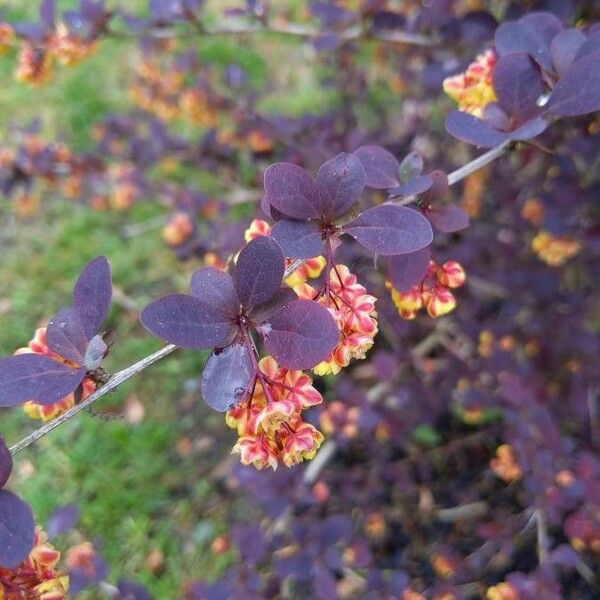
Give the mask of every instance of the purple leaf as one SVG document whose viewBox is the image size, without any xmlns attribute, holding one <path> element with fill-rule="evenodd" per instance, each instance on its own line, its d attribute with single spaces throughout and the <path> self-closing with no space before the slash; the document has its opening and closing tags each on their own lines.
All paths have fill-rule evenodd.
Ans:
<svg viewBox="0 0 600 600">
<path fill-rule="evenodd" d="M 232 320 L 217 314 L 209 309 L 196 297 L 182 294 L 172 294 L 159 299 L 151 303 L 144 308 L 139 319 L 146 329 L 155 335 L 169 342 L 185 348 L 198 349 L 206 349 L 225 346 L 232 341 L 237 331 L 237 327 Z"/>
<path fill-rule="evenodd" d="M 497 102 L 488 102 L 483 109 L 482 119 L 493 128 L 498 130 L 505 131 L 510 129 L 511 123 L 509 116 L 504 111 Z"/>
<path fill-rule="evenodd" d="M 406 156 L 401 162 L 399 166 L 398 171 L 400 182 L 405 183 L 410 181 L 420 176 L 424 167 L 423 158 L 417 152 L 413 151 Z"/>
<path fill-rule="evenodd" d="M 46 528 L 49 537 L 51 538 L 64 533 L 75 526 L 79 520 L 80 513 L 77 507 L 73 503 L 57 508 L 50 516 L 47 523 Z"/>
<path fill-rule="evenodd" d="M 40 18 L 44 27 L 48 30 L 54 29 L 55 13 L 55 0 L 43 0 L 40 5 L 39 12 Z"/>
<path fill-rule="evenodd" d="M 4 439 L 0 435 L 0 489 L 4 486 L 8 480 L 12 471 L 13 463 L 12 456 L 8 448 L 5 443 Z"/>
<path fill-rule="evenodd" d="M 365 171 L 361 162 L 355 155 L 347 153 L 341 153 L 321 166 L 317 174 L 316 182 L 319 189 L 322 205 L 323 215 L 330 218 L 337 218 L 346 213 L 359 197 L 365 186 Z"/>
<path fill-rule="evenodd" d="M 575 60 L 586 41 L 586 36 L 578 29 L 573 28 L 564 30 L 560 33 L 552 40 L 550 48 L 553 64 L 558 75 L 562 77 L 568 68 Z"/>
<path fill-rule="evenodd" d="M 418 251 L 401 255 L 392 256 L 389 260 L 389 267 L 388 271 L 389 277 L 395 289 L 401 292 L 405 292 L 413 286 L 419 283 L 425 277 L 429 264 L 431 252 L 428 246 Z"/>
<path fill-rule="evenodd" d="M 461 207 L 454 204 L 450 204 L 442 206 L 437 206 L 432 208 L 427 211 L 426 216 L 437 230 L 444 233 L 452 233 L 466 228 L 469 224 L 469 217 L 467 212 Z"/>
<path fill-rule="evenodd" d="M 88 371 L 98 368 L 101 364 L 103 359 L 106 355 L 108 350 L 108 346 L 100 335 L 96 335 L 90 340 L 85 353 L 83 365 L 85 366 Z"/>
<path fill-rule="evenodd" d="M 323 251 L 323 241 L 320 229 L 315 223 L 303 221 L 286 220 L 275 222 L 271 232 L 271 237 L 275 239 L 281 247 L 285 256 L 289 258 L 309 258 L 317 256 Z"/>
<path fill-rule="evenodd" d="M 279 244 L 272 237 L 260 236 L 251 241 L 240 251 L 233 274 L 238 297 L 242 305 L 247 308 L 266 302 L 279 290 L 282 282 L 285 266 L 285 257 Z"/>
<path fill-rule="evenodd" d="M 413 179 L 408 181 L 393 189 L 389 190 L 389 197 L 392 198 L 400 196 L 408 196 L 417 195 L 427 191 L 431 188 L 434 182 L 430 175 L 421 175 L 423 176 L 418 176 Z"/>
<path fill-rule="evenodd" d="M 112 293 L 112 286 L 110 266 L 105 256 L 99 256 L 88 263 L 81 272 L 74 287 L 73 296 L 73 305 L 80 314 L 88 339 L 92 338 L 100 329 L 107 315 L 110 305 Z"/>
<path fill-rule="evenodd" d="M 549 114 L 556 116 L 573 116 L 590 113 L 600 109 L 600 70 L 598 66 L 600 62 L 600 52 L 596 52 L 574 62 L 557 84 L 547 106 Z"/>
<path fill-rule="evenodd" d="M 600 51 L 600 32 L 590 36 L 585 42 L 580 49 L 577 55 L 575 60 L 581 59 L 591 54 L 594 54 Z"/>
<path fill-rule="evenodd" d="M 507 114 L 516 117 L 518 121 L 524 119 L 535 110 L 537 100 L 543 92 L 543 86 L 540 72 L 527 53 L 513 53 L 500 58 L 493 70 L 492 76 L 493 86 L 500 105 Z"/>
<path fill-rule="evenodd" d="M 339 341 L 339 330 L 331 313 L 324 307 L 313 301 L 307 300 L 296 300 L 283 306 L 269 318 L 261 328 L 264 338 L 266 348 L 279 364 L 286 368 L 303 370 L 311 368 L 329 356 Z"/>
<path fill-rule="evenodd" d="M 550 12 L 542 11 L 536 11 L 523 16 L 519 21 L 535 30 L 545 42 L 549 45 L 553 38 L 561 32 L 563 28 L 561 21 L 556 16 Z"/>
<path fill-rule="evenodd" d="M 449 189 L 448 178 L 445 172 L 440 170 L 435 170 L 428 173 L 432 180 L 432 184 L 428 190 L 424 192 L 422 200 L 426 203 L 431 203 L 439 201 L 447 194 Z"/>
<path fill-rule="evenodd" d="M 321 201 L 317 184 L 306 170 L 292 163 L 280 162 L 269 166 L 264 173 L 264 185 L 266 201 L 286 216 L 296 219 L 307 219 L 316 218 L 321 215 Z"/>
<path fill-rule="evenodd" d="M 49 349 L 64 358 L 78 365 L 83 365 L 87 347 L 88 347 L 88 339 L 79 312 L 73 308 L 69 307 L 60 309 L 50 320 L 47 325 L 46 338 Z"/>
<path fill-rule="evenodd" d="M 445 124 L 446 131 L 458 139 L 477 146 L 487 148 L 491 148 L 499 145 L 507 139 L 507 134 L 497 131 L 485 122 L 468 113 L 460 111 L 452 111 L 446 115 Z"/>
<path fill-rule="evenodd" d="M 525 122 L 519 127 L 513 131 L 508 132 L 508 137 L 513 140 L 521 141 L 530 139 L 542 133 L 548 127 L 548 123 L 543 117 L 537 117 Z"/>
<path fill-rule="evenodd" d="M 358 157 L 362 164 L 365 172 L 366 177 L 365 182 L 367 186 L 377 189 L 387 189 L 392 188 L 398 185 L 398 176 L 399 164 L 396 158 L 389 152 L 380 146 L 374 145 L 367 145 L 359 147 L 352 153 Z"/>
<path fill-rule="evenodd" d="M 123 579 L 118 582 L 118 589 L 119 593 L 116 600 L 152 600 L 152 597 L 148 591 L 143 585 Z"/>
<path fill-rule="evenodd" d="M 408 253 L 416 251 L 429 245 L 433 239 L 433 232 L 427 219 L 419 212 L 413 209 L 389 204 L 383 204 L 366 210 L 355 219 L 343 227 L 344 232 L 350 234 L 363 246 L 375 253 L 383 255 L 391 255 Z"/>
<path fill-rule="evenodd" d="M 219 315 L 222 319 L 233 319 L 238 315 L 240 303 L 235 288 L 235 284 L 231 275 L 224 271 L 211 267 L 204 267 L 194 272 L 191 278 L 190 288 L 191 294 L 199 300 L 209 312 Z"/>
<path fill-rule="evenodd" d="M 328 569 L 321 566 L 316 567 L 316 573 L 314 579 L 314 589 L 316 596 L 319 600 L 337 600 L 339 596 L 338 596 L 336 584 L 337 583 L 335 578 Z"/>
<path fill-rule="evenodd" d="M 501 24 L 495 32 L 494 41 L 496 49 L 500 57 L 508 55 L 512 53 L 521 52 L 527 53 L 543 68 L 548 71 L 552 71 L 552 64 L 549 47 L 549 41 L 546 41 L 542 32 L 536 29 L 530 24 L 525 23 L 521 20 L 516 22 L 508 22 Z"/>
<path fill-rule="evenodd" d="M 282 286 L 271 299 L 266 302 L 253 307 L 249 312 L 248 316 L 251 321 L 256 324 L 260 324 L 265 320 L 273 313 L 283 306 L 297 299 L 296 293 L 289 286 Z"/>
<path fill-rule="evenodd" d="M 10 570 L 26 559 L 33 546 L 35 527 L 34 517 L 28 505 L 16 495 L 6 490 L 0 490 L 0 567 Z"/>
<path fill-rule="evenodd" d="M 221 350 L 215 351 L 209 358 L 204 368 L 201 381 L 201 391 L 203 400 L 213 409 L 220 412 L 225 412 L 236 406 L 246 399 L 251 392 L 252 381 L 255 373 L 252 360 L 247 348 L 243 343 L 235 342 Z"/>
<path fill-rule="evenodd" d="M 5 407 L 18 405 L 30 400 L 43 405 L 51 404 L 60 400 L 71 393 L 79 386 L 85 375 L 85 368 L 73 369 L 46 356 L 34 354 L 22 354 L 0 359 L 0 407 Z"/>
</svg>

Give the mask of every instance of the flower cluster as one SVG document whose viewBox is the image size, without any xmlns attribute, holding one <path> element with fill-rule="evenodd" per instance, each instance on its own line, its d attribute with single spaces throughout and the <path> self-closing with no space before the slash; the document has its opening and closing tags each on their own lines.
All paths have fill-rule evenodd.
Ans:
<svg viewBox="0 0 600 600">
<path fill-rule="evenodd" d="M 23 403 L 23 409 L 28 416 L 35 419 L 40 419 L 44 421 L 48 421 L 53 419 L 75 405 L 75 393 L 71 393 L 57 402 L 45 405 L 41 405 L 31 401 Z M 37 329 L 33 338 L 26 347 L 19 348 L 14 353 L 15 355 L 33 353 L 47 356 L 62 363 L 68 364 L 68 361 L 54 353 L 49 349 L 46 341 L 46 328 L 42 327 Z M 84 399 L 96 390 L 96 385 L 94 381 L 86 377 L 82 383 L 82 394 L 81 399 Z"/>
<path fill-rule="evenodd" d="M 512 446 L 508 444 L 501 444 L 496 451 L 496 455 L 490 462 L 490 466 L 493 472 L 501 479 L 508 483 L 515 481 L 521 478 L 522 474 L 522 470 L 519 464 L 514 450 Z"/>
<path fill-rule="evenodd" d="M 314 279 L 320 276 L 327 262 L 323 256 L 319 256 L 313 258 L 305 259 L 300 267 L 296 269 L 293 273 L 286 278 L 286 284 L 292 288 L 305 282 L 309 279 Z M 269 236 L 271 232 L 271 226 L 266 221 L 258 219 L 254 219 L 244 233 L 244 240 L 248 242 L 260 236 Z M 289 266 L 293 261 L 287 258 L 286 266 Z"/>
<path fill-rule="evenodd" d="M 56 567 L 61 555 L 48 541 L 46 533 L 39 527 L 35 531 L 34 546 L 29 555 L 22 563 L 15 568 L 8 570 L 0 567 L 0 600 L 20 600 L 26 598 L 34 598 L 38 600 L 63 600 L 66 596 L 69 586 L 69 577 L 61 573 Z"/>
<path fill-rule="evenodd" d="M 323 440 L 323 434 L 313 426 L 302 419 L 301 412 L 322 402 L 322 396 L 312 385 L 312 379 L 302 371 L 290 370 L 280 367 L 272 357 L 266 356 L 259 363 L 260 375 L 255 384 L 251 397 L 243 403 L 226 413 L 226 424 L 237 431 L 239 438 L 232 451 L 239 454 L 243 465 L 252 465 L 258 469 L 269 467 L 275 470 L 280 462 L 289 467 L 314 457 Z"/>
<path fill-rule="evenodd" d="M 451 260 L 439 265 L 431 260 L 426 275 L 420 284 L 412 286 L 409 290 L 402 292 L 396 290 L 390 282 L 386 282 L 386 286 L 390 290 L 392 299 L 401 317 L 408 320 L 414 319 L 421 308 L 425 308 L 430 317 L 435 318 L 448 314 L 456 307 L 456 299 L 450 290 L 462 286 L 466 279 L 466 275 L 461 265 L 456 261 Z"/>
<path fill-rule="evenodd" d="M 540 231 L 532 240 L 531 245 L 532 249 L 542 261 L 551 266 L 557 267 L 564 265 L 567 261 L 578 253 L 581 246 L 579 242 L 564 236 L 554 235 L 546 231 Z"/>
<path fill-rule="evenodd" d="M 375 307 L 376 298 L 368 294 L 366 288 L 357 282 L 356 276 L 343 264 L 338 264 L 333 266 L 329 274 L 329 286 L 325 286 L 326 292 L 321 294 L 311 285 L 304 283 L 295 286 L 294 290 L 301 299 L 315 299 L 332 313 L 341 332 L 340 341 L 328 358 L 312 368 L 316 375 L 337 374 L 343 368 L 349 365 L 352 359 L 364 359 L 368 350 L 373 346 L 375 336 L 378 331 L 377 314 Z"/>
<path fill-rule="evenodd" d="M 495 53 L 491 50 L 488 50 L 477 57 L 475 61 L 470 64 L 465 72 L 445 79 L 443 83 L 444 92 L 457 102 L 459 110 L 481 117 L 485 106 L 489 103 L 497 99 L 492 84 L 492 72 L 497 60 Z"/>
</svg>

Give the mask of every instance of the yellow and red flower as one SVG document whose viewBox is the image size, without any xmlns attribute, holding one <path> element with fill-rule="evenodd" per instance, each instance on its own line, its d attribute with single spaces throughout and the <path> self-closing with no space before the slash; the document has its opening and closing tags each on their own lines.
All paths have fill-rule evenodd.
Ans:
<svg viewBox="0 0 600 600">
<path fill-rule="evenodd" d="M 0 600 L 20 600 L 26 598 L 34 598 L 38 600 L 65 600 L 69 586 L 69 578 L 56 568 L 61 555 L 48 541 L 47 535 L 41 528 L 37 526 L 34 539 L 34 546 L 29 555 L 21 564 L 11 570 L 0 567 Z"/>
<path fill-rule="evenodd" d="M 459 110 L 481 117 L 485 106 L 489 103 L 497 99 L 492 84 L 492 72 L 497 60 L 495 53 L 491 49 L 486 52 L 480 55 L 470 64 L 465 72 L 445 79 L 443 83 L 444 92 L 457 102 Z"/>
<path fill-rule="evenodd" d="M 540 231 L 533 239 L 531 243 L 531 247 L 541 260 L 550 266 L 558 267 L 563 265 L 580 251 L 581 246 L 579 242 L 566 236 L 562 236 L 554 235 L 546 231 Z"/>
<path fill-rule="evenodd" d="M 15 72 L 15 78 L 19 81 L 33 85 L 43 85 L 49 80 L 52 74 L 52 65 L 53 59 L 52 55 L 45 51 L 36 49 L 31 45 L 25 42 L 21 49 L 18 58 L 17 66 Z"/>
<path fill-rule="evenodd" d="M 257 380 L 251 398 L 227 412 L 225 420 L 229 427 L 237 430 L 239 438 L 231 452 L 239 454 L 242 464 L 251 465 L 258 469 L 270 467 L 275 469 L 280 462 L 288 466 L 313 458 L 323 440 L 323 435 L 311 425 L 303 421 L 300 412 L 323 401 L 318 391 L 313 387 L 311 378 L 303 372 L 281 368 L 272 357 L 264 357 L 260 362 L 261 379 L 268 389 L 264 390 L 262 381 Z"/>
<path fill-rule="evenodd" d="M 23 404 L 23 409 L 29 417 L 46 421 L 53 419 L 75 405 L 75 394 L 74 392 L 54 403 L 44 405 L 38 404 L 32 401 L 28 401 Z M 65 364 L 71 364 L 69 361 L 51 351 L 47 346 L 46 337 L 46 327 L 37 329 L 33 338 L 26 347 L 17 349 L 14 353 L 16 355 L 30 353 L 45 355 L 52 359 Z M 96 390 L 96 384 L 92 379 L 85 377 L 82 383 L 82 390 L 81 399 L 84 399 Z"/>
</svg>

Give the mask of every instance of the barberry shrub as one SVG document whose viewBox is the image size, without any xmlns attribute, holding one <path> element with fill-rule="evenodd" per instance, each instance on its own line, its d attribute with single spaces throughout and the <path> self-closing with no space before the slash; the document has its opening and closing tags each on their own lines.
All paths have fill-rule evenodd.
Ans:
<svg viewBox="0 0 600 600">
<path fill-rule="evenodd" d="M 600 445 L 597 314 L 598 154 L 600 95 L 600 27 L 594 2 L 463 2 L 407 3 L 335 0 L 282 7 L 255 1 L 216 12 L 201 0 L 152 0 L 143 14 L 86 0 L 61 13 L 52 0 L 42 0 L 35 22 L 0 22 L 0 52 L 13 59 L 18 85 L 47 86 L 63 68 L 80 66 L 114 38 L 138 40 L 139 49 L 129 92 L 135 110 L 106 116 L 90 131 L 96 147 L 84 154 L 42 138 L 38 123 L 21 128 L 0 150 L 0 182 L 17 218 L 34 218 L 48 190 L 98 211 L 116 211 L 125 220 L 132 205 L 158 199 L 166 209 L 158 242 L 183 261 L 193 260 L 188 294 L 175 292 L 148 302 L 138 317 L 144 329 L 169 345 L 112 376 L 102 365 L 111 345 L 104 329 L 114 291 L 108 257 L 98 256 L 82 267 L 69 304 L 36 331 L 28 344 L 0 361 L 0 408 L 18 407 L 46 424 L 10 448 L 0 436 L 0 598 L 58 600 L 93 585 L 119 598 L 149 598 L 148 589 L 126 580 L 113 587 L 97 546 L 81 539 L 62 557 L 49 540 L 77 525 L 78 511 L 73 505 L 57 509 L 43 531 L 26 502 L 7 488 L 15 454 L 178 347 L 207 352 L 196 393 L 238 436 L 229 448 L 241 464 L 230 466 L 222 484 L 242 498 L 226 508 L 236 522 L 210 546 L 213 554 L 231 553 L 231 566 L 214 581 L 192 572 L 172 598 L 462 599 L 592 598 L 597 591 L 600 548 Z M 241 39 L 276 34 L 312 46 L 325 88 L 334 90 L 337 102 L 298 117 L 268 111 L 269 95 L 282 81 L 253 81 Z M 223 64 L 196 50 L 198 39 L 240 35 L 233 59 Z M 225 191 L 204 190 L 186 171 L 216 173 Z M 467 146 L 484 148 L 473 158 Z"/>
</svg>

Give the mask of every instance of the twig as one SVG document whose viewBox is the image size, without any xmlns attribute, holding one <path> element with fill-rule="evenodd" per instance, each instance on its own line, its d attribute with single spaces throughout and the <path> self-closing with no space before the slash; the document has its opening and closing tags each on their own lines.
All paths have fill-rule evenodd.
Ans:
<svg viewBox="0 0 600 600">
<path fill-rule="evenodd" d="M 127 368 L 111 376 L 107 383 L 93 393 L 81 402 L 68 410 L 58 417 L 32 432 L 9 449 L 13 455 L 27 447 L 63 423 L 67 421 L 83 410 L 90 406 L 99 399 L 112 391 L 125 381 L 137 374 L 156 362 L 169 355 L 177 349 L 177 346 L 170 344 L 164 347 Z"/>
<path fill-rule="evenodd" d="M 542 510 L 538 508 L 535 512 L 535 515 L 537 527 L 537 543 L 538 561 L 541 566 L 546 565 L 548 558 L 549 543 L 547 530 L 545 516 Z"/>
<path fill-rule="evenodd" d="M 176 350 L 177 346 L 170 344 L 112 376 L 108 382 L 80 403 L 68 410 L 58 417 L 35 430 L 10 448 L 11 454 L 15 454 L 33 443 L 54 429 L 90 406 L 100 398 L 114 390 L 122 383 L 151 365 L 169 355 Z M 506 142 L 473 160 L 457 170 L 449 174 L 448 179 L 450 184 L 454 184 L 478 169 L 488 164 L 505 153 L 511 146 L 510 142 Z M 322 467 L 328 462 L 335 452 L 335 446 L 332 441 L 333 446 L 324 445 L 319 454 L 324 456 L 320 462 L 316 459 L 312 462 L 322 466 L 307 469 L 305 476 L 306 478 L 309 474 L 312 482 L 318 475 Z M 305 263 L 303 259 L 296 259 L 285 269 L 284 279 Z M 405 198 L 401 203 L 407 203 Z"/>
</svg>

